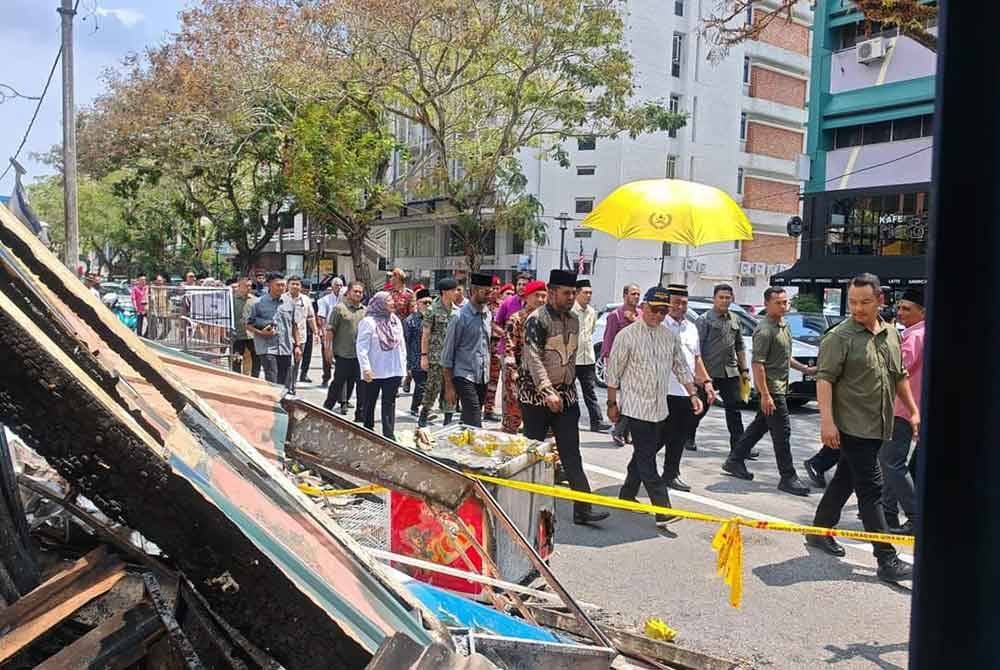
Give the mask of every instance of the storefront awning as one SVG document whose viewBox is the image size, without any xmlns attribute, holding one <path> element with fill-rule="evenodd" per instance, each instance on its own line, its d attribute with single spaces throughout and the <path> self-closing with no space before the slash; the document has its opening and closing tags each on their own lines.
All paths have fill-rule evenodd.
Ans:
<svg viewBox="0 0 1000 670">
<path fill-rule="evenodd" d="M 926 283 L 926 257 L 882 256 L 826 256 L 818 258 L 801 259 L 792 267 L 771 277 L 771 285 L 779 286 L 820 287 L 836 287 L 846 285 L 852 277 L 865 272 L 876 274 L 884 286 L 898 286 L 921 285 Z"/>
</svg>

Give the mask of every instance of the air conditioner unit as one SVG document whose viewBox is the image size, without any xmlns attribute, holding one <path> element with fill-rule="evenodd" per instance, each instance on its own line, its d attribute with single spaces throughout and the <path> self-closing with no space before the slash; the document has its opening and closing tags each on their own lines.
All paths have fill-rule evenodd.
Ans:
<svg viewBox="0 0 1000 670">
<path fill-rule="evenodd" d="M 754 263 L 754 274 L 759 275 L 766 274 L 767 266 L 765 263 Z"/>
<path fill-rule="evenodd" d="M 857 44 L 856 55 L 858 63 L 866 64 L 878 61 L 884 58 L 886 54 L 886 40 L 882 37 L 877 37 L 863 41 Z"/>
<path fill-rule="evenodd" d="M 753 263 L 747 262 L 740 262 L 739 271 L 741 275 L 751 275 L 753 272 Z"/>
<path fill-rule="evenodd" d="M 689 272 L 696 272 L 698 267 L 698 260 L 694 258 L 685 259 L 684 271 Z"/>
</svg>

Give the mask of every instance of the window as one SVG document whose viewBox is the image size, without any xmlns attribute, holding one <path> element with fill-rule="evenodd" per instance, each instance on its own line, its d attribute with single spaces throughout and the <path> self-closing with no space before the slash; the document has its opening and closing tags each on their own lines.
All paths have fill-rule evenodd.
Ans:
<svg viewBox="0 0 1000 670">
<path fill-rule="evenodd" d="M 675 0 L 674 5 L 674 12 L 676 16 L 684 16 L 684 0 Z"/>
<path fill-rule="evenodd" d="M 672 49 L 671 72 L 673 77 L 681 77 L 682 57 L 684 45 L 684 34 L 676 32 L 673 35 Z"/>
<path fill-rule="evenodd" d="M 887 142 L 891 140 L 891 134 L 892 122 L 883 122 L 865 125 L 862 129 L 862 144 L 867 145 Z"/>
<path fill-rule="evenodd" d="M 743 60 L 743 84 L 750 84 L 751 80 L 751 60 L 749 56 L 745 56 Z"/>
<path fill-rule="evenodd" d="M 739 137 L 741 141 L 746 141 L 747 137 L 748 123 L 748 118 L 745 112 L 740 115 Z"/>
<path fill-rule="evenodd" d="M 676 178 L 676 171 L 677 155 L 667 155 L 666 161 L 665 178 L 672 179 Z"/>
<path fill-rule="evenodd" d="M 596 170 L 596 166 L 577 166 L 577 176 L 591 176 L 595 175 Z"/>
<path fill-rule="evenodd" d="M 933 132 L 933 115 L 925 115 L 920 117 L 908 117 L 889 121 L 834 129 L 829 141 L 832 149 L 839 149 L 856 146 L 894 141 L 900 141 L 931 136 Z"/>
<path fill-rule="evenodd" d="M 892 122 L 891 140 L 895 141 L 912 139 L 921 137 L 921 131 L 922 121 L 921 117 L 913 117 L 906 119 L 899 119 Z"/>
<path fill-rule="evenodd" d="M 574 238 L 591 238 L 593 231 L 587 228 L 581 228 L 577 227 L 579 228 L 574 229 Z"/>
<path fill-rule="evenodd" d="M 744 178 L 745 174 L 743 168 L 738 168 L 737 173 L 737 178 L 736 193 L 742 195 L 744 191 Z"/>
<path fill-rule="evenodd" d="M 525 248 L 525 242 L 524 238 L 516 233 L 513 233 L 511 241 L 511 254 L 523 255 Z"/>
<path fill-rule="evenodd" d="M 922 131 L 921 136 L 928 137 L 933 135 L 933 115 L 929 114 L 922 117 Z"/>
<path fill-rule="evenodd" d="M 926 190 L 878 195 L 862 195 L 834 200 L 830 206 L 826 235 L 826 255 L 922 256 L 926 254 L 927 225 L 930 208 L 930 195 Z"/>
<path fill-rule="evenodd" d="M 669 101 L 669 106 L 668 108 L 671 113 L 680 113 L 680 96 L 676 94 L 670 94 Z M 677 138 L 677 128 L 672 129 L 668 130 L 668 136 L 672 138 Z"/>
<path fill-rule="evenodd" d="M 402 257 L 431 257 L 437 255 L 434 246 L 435 236 L 433 227 L 421 227 L 417 228 L 407 228 L 392 230 L 391 235 L 391 255 L 394 259 Z"/>
<path fill-rule="evenodd" d="M 752 276 L 740 276 L 740 287 L 747 288 L 751 288 L 756 287 L 756 277 Z"/>
<path fill-rule="evenodd" d="M 282 212 L 278 214 L 279 228 L 286 230 L 292 230 L 294 227 L 294 214 L 290 212 Z"/>
<path fill-rule="evenodd" d="M 579 151 L 591 151 L 596 149 L 596 137 L 592 135 L 577 138 L 577 147 Z"/>
<path fill-rule="evenodd" d="M 576 198 L 575 203 L 575 213 L 582 214 L 590 213 L 593 209 L 594 205 L 594 198 Z"/>
</svg>

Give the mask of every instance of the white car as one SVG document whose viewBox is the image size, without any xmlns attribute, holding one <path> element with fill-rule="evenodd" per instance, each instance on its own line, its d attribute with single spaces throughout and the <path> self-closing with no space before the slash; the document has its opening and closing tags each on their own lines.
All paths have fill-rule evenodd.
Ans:
<svg viewBox="0 0 1000 670">
<path fill-rule="evenodd" d="M 798 407 L 816 399 L 815 378 L 805 377 L 793 368 L 789 370 L 789 392 L 787 398 L 790 407 Z M 601 314 L 596 324 L 592 340 L 597 360 L 596 367 L 596 378 L 599 386 L 606 387 L 605 361 L 601 359 L 600 355 L 608 315 L 623 303 L 609 304 Z M 746 352 L 752 351 L 752 334 L 758 322 L 737 305 L 733 305 L 730 309 L 739 319 Z M 803 365 L 814 366 L 818 355 L 818 347 L 794 338 L 792 356 Z M 711 303 L 698 300 L 689 300 L 687 319 L 693 322 L 702 314 L 713 307 Z M 757 394 L 752 392 L 751 403 Z"/>
</svg>

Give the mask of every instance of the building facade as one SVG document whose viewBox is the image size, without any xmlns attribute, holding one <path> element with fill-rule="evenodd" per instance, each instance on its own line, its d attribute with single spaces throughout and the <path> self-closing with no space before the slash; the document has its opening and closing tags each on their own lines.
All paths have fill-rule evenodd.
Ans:
<svg viewBox="0 0 1000 670">
<path fill-rule="evenodd" d="M 800 260 L 790 269 L 775 275 L 771 281 L 816 295 L 828 311 L 845 311 L 845 283 L 859 272 L 873 272 L 894 289 L 926 282 L 926 256 L 933 140 L 936 53 L 895 31 L 867 25 L 860 13 L 844 0 L 826 0 L 816 5 L 809 110 L 808 150 L 812 173 L 805 190 Z"/>
</svg>

